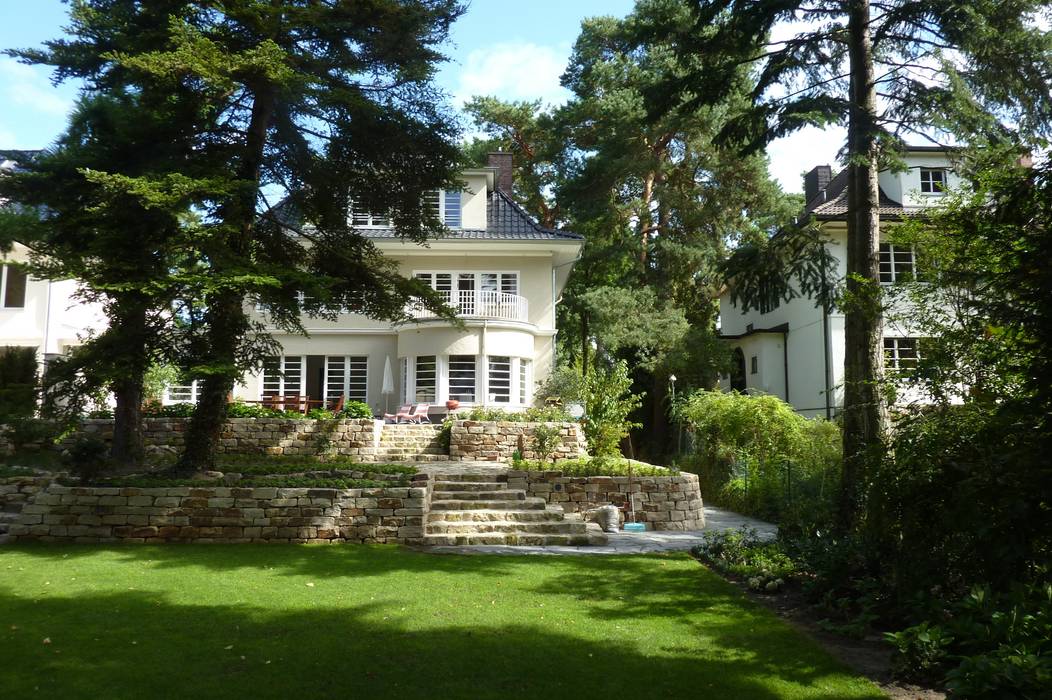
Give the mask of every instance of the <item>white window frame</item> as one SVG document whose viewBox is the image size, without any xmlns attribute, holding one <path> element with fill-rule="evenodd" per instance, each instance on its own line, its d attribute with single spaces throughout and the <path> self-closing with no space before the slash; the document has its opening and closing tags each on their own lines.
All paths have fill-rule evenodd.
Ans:
<svg viewBox="0 0 1052 700">
<path fill-rule="evenodd" d="M 445 396 L 450 400 L 456 400 L 463 404 L 477 404 L 480 395 L 479 376 L 480 357 L 476 355 L 459 354 L 446 356 L 445 366 L 446 388 Z M 465 394 L 461 392 L 467 389 L 468 385 L 466 376 L 458 379 L 458 384 L 461 380 L 465 381 L 454 396 L 455 392 L 453 381 L 454 362 L 460 363 L 464 362 L 461 358 L 471 357 L 472 364 L 470 383 L 471 398 L 462 398 Z"/>
<path fill-rule="evenodd" d="M 486 404 L 509 405 L 515 403 L 511 400 L 515 394 L 514 388 L 515 382 L 513 371 L 513 357 L 504 355 L 487 355 L 485 359 L 486 375 Z M 494 385 L 501 382 L 505 384 L 503 388 L 506 392 L 506 399 L 502 401 L 494 397 L 498 396 L 494 391 Z M 498 365 L 506 365 L 507 378 L 495 377 L 494 372 L 504 372 Z M 502 360 L 496 363 L 495 360 Z"/>
<path fill-rule="evenodd" d="M 326 355 L 325 359 L 323 395 L 327 404 L 337 401 L 341 396 L 347 401 L 360 401 L 364 403 L 369 403 L 368 389 L 369 385 L 369 367 L 368 356 L 362 355 L 348 355 L 342 356 Z"/>
<path fill-rule="evenodd" d="M 23 293 L 22 304 L 19 306 L 7 306 L 6 302 L 8 278 L 9 278 L 9 270 L 13 269 L 13 265 L 9 262 L 2 263 L 2 271 L 0 271 L 0 308 L 5 309 L 25 309 L 29 290 L 30 277 L 25 272 L 25 283 Z"/>
<path fill-rule="evenodd" d="M 409 370 L 410 362 L 410 357 L 403 357 L 399 359 L 399 376 L 401 403 L 406 404 L 410 403 L 411 390 L 410 383 L 410 374 Z"/>
<path fill-rule="evenodd" d="M 945 193 L 948 183 L 947 171 L 945 168 L 927 167 L 919 167 L 920 185 L 920 190 L 922 194 L 933 196 L 941 196 Z M 937 184 L 941 186 L 937 188 Z M 938 174 L 937 178 L 934 176 Z"/>
<path fill-rule="evenodd" d="M 428 283 L 434 291 L 445 291 L 437 288 L 437 274 L 450 275 L 450 291 L 456 291 L 461 275 L 471 275 L 474 280 L 475 292 L 482 291 L 482 275 L 496 275 L 499 289 L 497 291 L 503 292 L 505 287 L 505 275 L 514 279 L 515 291 L 506 293 L 521 297 L 521 275 L 519 270 L 479 270 L 421 269 L 412 271 L 412 276 Z"/>
<path fill-rule="evenodd" d="M 269 358 L 267 361 L 278 360 L 278 374 L 275 378 L 278 386 L 277 393 L 272 394 L 278 396 L 303 395 L 306 385 L 306 371 L 307 367 L 306 356 L 300 355 L 289 356 L 283 355 Z M 290 360 L 297 360 L 299 364 L 298 387 L 294 390 L 287 387 L 287 383 L 292 383 L 288 375 L 293 371 L 289 369 Z M 271 394 L 267 387 L 268 381 L 266 364 L 260 373 L 259 396 L 261 400 Z"/>
<path fill-rule="evenodd" d="M 441 369 L 439 355 L 421 355 L 413 357 L 413 390 L 411 395 L 412 399 L 411 403 L 421 403 L 436 404 L 439 398 Z M 420 398 L 420 358 L 432 358 L 434 361 L 433 368 L 433 382 L 431 389 L 433 395 L 430 399 L 426 398 Z"/>
<path fill-rule="evenodd" d="M 913 371 L 917 366 L 921 358 L 920 351 L 920 338 L 909 336 L 884 336 L 882 344 L 885 357 L 885 367 L 897 371 Z M 904 341 L 912 342 L 913 357 L 902 358 L 902 351 L 905 345 Z M 902 364 L 904 360 L 910 364 L 906 366 Z"/>
<path fill-rule="evenodd" d="M 188 383 L 180 382 L 166 386 L 162 395 L 162 405 L 171 405 L 183 403 L 191 403 L 196 404 L 199 399 L 202 381 L 195 379 Z M 173 390 L 177 391 L 181 394 L 186 394 L 189 398 L 175 398 L 173 395 Z"/>
<path fill-rule="evenodd" d="M 892 285 L 901 280 L 899 275 L 908 274 L 911 281 L 916 281 L 917 275 L 917 268 L 916 251 L 912 246 L 904 247 L 889 243 L 880 243 L 878 269 L 878 277 L 882 285 Z M 898 268 L 899 264 L 896 260 L 896 254 L 909 252 L 909 270 L 900 272 Z M 884 269 L 885 265 L 889 266 L 886 273 Z"/>
<path fill-rule="evenodd" d="M 518 358 L 519 396 L 521 406 L 528 406 L 531 404 L 532 374 L 532 363 L 530 359 L 526 358 Z"/>
<path fill-rule="evenodd" d="M 439 190 L 428 190 L 424 195 L 422 202 L 424 206 L 434 207 L 437 211 L 437 217 L 447 228 L 454 229 L 462 228 L 463 222 L 463 201 L 462 192 L 458 190 Z M 393 227 L 390 215 L 383 215 L 371 212 L 363 212 L 355 210 L 352 202 L 349 214 L 351 228 L 370 229 Z M 455 197 L 457 207 L 455 216 L 449 205 Z M 356 217 L 364 223 L 355 223 Z"/>
</svg>

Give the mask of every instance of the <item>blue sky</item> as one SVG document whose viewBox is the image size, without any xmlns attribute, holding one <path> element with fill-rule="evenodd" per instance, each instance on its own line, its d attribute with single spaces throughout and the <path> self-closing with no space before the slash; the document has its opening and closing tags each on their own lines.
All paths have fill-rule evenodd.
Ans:
<svg viewBox="0 0 1052 700">
<path fill-rule="evenodd" d="M 562 102 L 569 96 L 558 84 L 583 18 L 605 14 L 623 16 L 632 10 L 633 0 L 530 0 L 521 4 L 504 0 L 472 0 L 466 13 L 454 26 L 447 54 L 451 59 L 439 71 L 438 82 L 456 106 L 474 94 L 494 95 L 504 99 L 539 99 L 550 104 Z M 76 95 L 76 85 L 51 86 L 48 70 L 21 65 L 11 59 L 0 56 L 0 99 L 5 108 L 0 111 L 0 148 L 39 148 L 50 144 L 64 128 L 65 119 Z M 66 22 L 66 6 L 59 0 L 0 0 L 0 48 L 31 47 L 58 36 Z M 811 129 L 775 143 L 770 150 L 772 172 L 787 190 L 800 191 L 800 172 L 817 164 L 832 163 L 843 137 Z"/>
</svg>

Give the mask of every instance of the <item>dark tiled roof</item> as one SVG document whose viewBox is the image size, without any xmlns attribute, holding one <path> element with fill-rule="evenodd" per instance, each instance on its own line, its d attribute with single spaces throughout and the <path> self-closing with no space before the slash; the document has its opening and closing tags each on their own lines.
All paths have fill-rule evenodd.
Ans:
<svg viewBox="0 0 1052 700">
<path fill-rule="evenodd" d="M 819 219 L 830 220 L 844 220 L 848 211 L 847 188 L 847 169 L 845 168 L 832 178 L 826 188 L 807 204 L 805 208 L 805 214 L 810 214 Z M 880 188 L 878 212 L 881 218 L 900 218 L 906 215 L 907 211 L 901 203 L 891 199 Z"/>
<path fill-rule="evenodd" d="M 494 190 L 489 196 L 487 203 L 487 229 L 451 229 L 441 240 L 567 240 L 582 241 L 584 236 L 571 232 L 545 228 L 536 223 L 523 208 L 502 191 Z M 292 222 L 299 218 L 289 200 L 284 200 L 271 210 L 279 220 Z M 399 237 L 394 228 L 363 228 L 359 231 L 366 237 L 374 239 L 395 239 Z"/>
<path fill-rule="evenodd" d="M 34 159 L 34 158 L 43 151 L 37 150 L 22 150 L 6 149 L 0 151 L 0 171 L 10 171 L 16 169 L 19 163 L 26 163 Z"/>
</svg>

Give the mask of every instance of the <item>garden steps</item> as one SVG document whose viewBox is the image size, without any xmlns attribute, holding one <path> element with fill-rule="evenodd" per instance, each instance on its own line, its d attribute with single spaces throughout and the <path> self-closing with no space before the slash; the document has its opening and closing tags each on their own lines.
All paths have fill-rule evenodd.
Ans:
<svg viewBox="0 0 1052 700">
<path fill-rule="evenodd" d="M 385 423 L 373 453 L 378 461 L 425 462 L 445 461 L 449 459 L 449 450 L 442 438 L 440 425 L 418 424 L 399 424 Z"/>
<path fill-rule="evenodd" d="M 430 510 L 425 523 L 424 544 L 441 546 L 492 545 L 515 546 L 578 546 L 607 543 L 605 536 L 592 531 L 586 523 L 578 517 L 568 518 L 560 505 L 549 505 L 544 498 L 526 496 L 525 490 L 508 488 L 507 474 L 443 473 L 432 486 Z"/>
</svg>

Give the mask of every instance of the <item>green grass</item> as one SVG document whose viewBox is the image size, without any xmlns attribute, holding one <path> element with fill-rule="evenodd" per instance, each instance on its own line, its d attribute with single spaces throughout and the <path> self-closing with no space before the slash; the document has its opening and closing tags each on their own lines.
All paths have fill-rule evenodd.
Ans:
<svg viewBox="0 0 1052 700">
<path fill-rule="evenodd" d="M 0 697 L 125 698 L 371 698 L 543 697 L 548 698 L 882 698 L 876 687 L 840 667 L 814 644 L 685 555 L 634 557 L 519 557 L 434 555 L 390 547 L 344 546 L 231 546 L 99 547 L 18 545 L 0 548 Z"/>
</svg>

